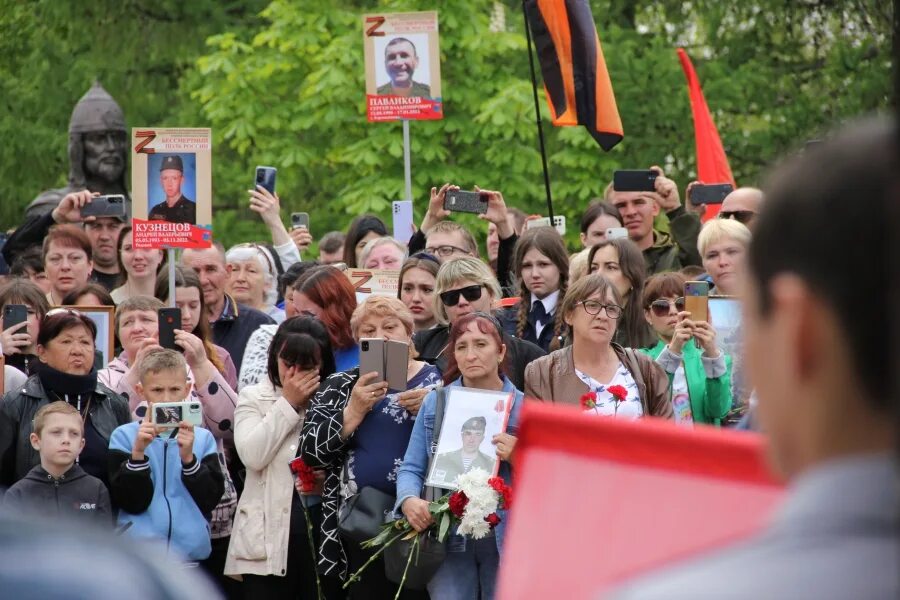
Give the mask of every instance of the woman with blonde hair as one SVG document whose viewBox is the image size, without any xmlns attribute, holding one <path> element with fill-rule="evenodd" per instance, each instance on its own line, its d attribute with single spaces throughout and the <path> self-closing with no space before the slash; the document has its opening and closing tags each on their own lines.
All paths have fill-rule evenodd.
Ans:
<svg viewBox="0 0 900 600">
<path fill-rule="evenodd" d="M 712 219 L 704 225 L 698 237 L 698 247 L 705 271 L 712 279 L 713 287 L 710 291 L 711 295 L 739 296 L 739 283 L 744 273 L 745 259 L 752 237 L 750 230 L 743 224 L 735 220 L 727 219 Z"/>
<path fill-rule="evenodd" d="M 304 423 L 300 446 L 303 458 L 311 466 L 323 467 L 326 471 L 323 496 L 322 541 L 320 552 L 320 567 L 326 574 L 343 576 L 346 568 L 356 572 L 374 553 L 360 549 L 357 543 L 342 540 L 338 532 L 338 516 L 340 509 L 365 487 L 373 487 L 387 498 L 386 503 L 391 505 L 395 492 L 396 474 L 404 455 L 420 405 L 426 393 L 441 380 L 440 372 L 433 366 L 417 360 L 413 344 L 414 320 L 411 312 L 399 299 L 381 296 L 369 296 L 353 313 L 349 324 L 355 340 L 376 339 L 399 341 L 410 345 L 405 390 L 389 390 L 386 382 L 378 380 L 378 373 L 360 373 L 358 368 L 334 374 L 327 378 L 311 404 Z M 350 591 L 351 598 L 371 598 L 392 597 L 397 588 L 385 578 L 383 565 L 372 565 Z"/>
<path fill-rule="evenodd" d="M 452 350 L 448 350 L 450 326 L 462 316 L 475 312 L 490 313 L 495 301 L 502 297 L 501 289 L 496 277 L 487 265 L 478 258 L 463 257 L 449 260 L 443 264 L 438 272 L 435 284 L 434 314 L 440 326 L 417 333 L 414 338 L 416 348 L 423 359 L 436 365 L 443 373 L 446 369 Z M 525 366 L 536 358 L 544 355 L 545 351 L 533 343 L 503 333 L 503 341 L 509 355 L 509 377 L 518 390 L 523 387 Z"/>
</svg>

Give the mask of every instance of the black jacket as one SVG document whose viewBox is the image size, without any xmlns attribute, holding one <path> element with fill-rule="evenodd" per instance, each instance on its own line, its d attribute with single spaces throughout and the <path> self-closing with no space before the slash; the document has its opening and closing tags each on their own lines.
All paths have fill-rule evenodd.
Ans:
<svg viewBox="0 0 900 600">
<path fill-rule="evenodd" d="M 263 312 L 235 302 L 230 296 L 226 295 L 223 312 L 217 320 L 211 323 L 214 344 L 225 348 L 231 356 L 238 374 L 240 372 L 245 348 L 251 335 L 263 324 L 275 324 L 274 320 Z"/>
<path fill-rule="evenodd" d="M 39 465 L 34 468 L 7 491 L 3 499 L 4 507 L 14 513 L 28 513 L 48 517 L 57 517 L 89 521 L 101 526 L 112 527 L 113 517 L 109 493 L 105 485 L 98 479 L 87 474 L 79 465 L 75 464 L 57 480 Z"/>
<path fill-rule="evenodd" d="M 534 323 L 529 316 L 521 339 L 536 345 L 546 352 L 549 352 L 549 347 L 554 337 L 557 311 L 554 311 L 548 323 L 544 325 L 540 336 L 536 336 L 536 328 Z M 505 332 L 511 336 L 515 337 L 518 323 L 518 316 L 519 306 L 517 305 L 499 312 L 497 316 Z M 565 344 L 560 339 L 560 348 Z M 565 328 L 563 328 L 562 337 L 565 335 Z"/>
<path fill-rule="evenodd" d="M 26 476 L 32 468 L 40 464 L 39 453 L 32 448 L 29 437 L 33 430 L 33 420 L 38 408 L 50 403 L 39 377 L 35 375 L 28 379 L 22 389 L 6 393 L 0 403 L 0 485 L 9 486 Z M 86 444 L 93 445 L 103 443 L 102 454 L 105 460 L 106 451 L 111 434 L 117 427 L 132 421 L 127 401 L 101 383 L 97 383 L 91 399 L 86 427 L 93 429 L 85 432 Z M 101 448 L 90 448 L 86 446 L 80 461 L 81 467 L 107 484 L 107 463 L 94 464 L 92 460 L 86 463 L 85 456 L 101 455 Z M 94 442 L 96 436 L 99 440 Z"/>
<path fill-rule="evenodd" d="M 438 326 L 434 328 L 418 332 L 414 336 L 414 345 L 419 354 L 419 358 L 437 366 L 442 373 L 446 372 L 449 354 L 449 350 L 446 348 L 449 342 L 449 326 Z M 544 350 L 530 342 L 513 337 L 504 332 L 503 343 L 507 346 L 509 371 L 506 375 L 519 391 L 524 390 L 524 375 L 525 367 L 532 361 L 546 354 Z"/>
</svg>

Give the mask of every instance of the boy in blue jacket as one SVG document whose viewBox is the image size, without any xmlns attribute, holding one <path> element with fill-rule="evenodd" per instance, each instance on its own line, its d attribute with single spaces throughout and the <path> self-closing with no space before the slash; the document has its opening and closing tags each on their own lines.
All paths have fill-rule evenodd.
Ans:
<svg viewBox="0 0 900 600">
<path fill-rule="evenodd" d="M 215 440 L 209 430 L 181 421 L 177 428 L 167 429 L 154 425 L 150 417 L 155 403 L 184 401 L 188 396 L 187 365 L 183 356 L 176 351 L 160 349 L 147 353 L 138 365 L 140 382 L 136 387 L 149 404 L 143 420 L 118 427 L 111 436 L 109 450 L 110 489 L 114 504 L 120 508 L 118 522 L 120 526 L 128 526 L 126 534 L 134 538 L 164 540 L 170 548 L 186 561 L 199 561 L 208 557 L 211 551 L 208 520 L 224 491 L 224 479 L 217 456 Z"/>
</svg>

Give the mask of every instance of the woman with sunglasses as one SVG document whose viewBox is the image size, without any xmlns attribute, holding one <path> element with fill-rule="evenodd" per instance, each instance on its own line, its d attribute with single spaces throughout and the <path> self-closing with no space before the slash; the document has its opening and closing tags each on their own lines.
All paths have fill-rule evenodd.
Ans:
<svg viewBox="0 0 900 600">
<path fill-rule="evenodd" d="M 433 256 L 419 251 L 404 262 L 400 272 L 398 288 L 399 299 L 408 307 L 413 316 L 416 331 L 422 331 L 434 327 L 437 323 L 434 312 L 433 305 L 436 278 L 440 265 L 439 261 Z"/>
<path fill-rule="evenodd" d="M 438 273 L 435 284 L 434 312 L 439 325 L 431 329 L 418 332 L 414 339 L 417 351 L 423 359 L 435 365 L 445 374 L 453 349 L 449 346 L 450 330 L 455 322 L 464 316 L 476 312 L 490 314 L 494 301 L 502 297 L 500 286 L 494 274 L 484 262 L 477 258 L 461 257 L 444 262 Z M 509 366 L 507 374 L 518 390 L 524 385 L 525 366 L 533 360 L 545 354 L 544 350 L 532 343 L 503 333 L 503 342 L 509 354 Z"/>
<path fill-rule="evenodd" d="M 506 392 L 513 395 L 513 403 L 505 433 L 496 434 L 491 441 L 500 460 L 499 475 L 509 485 L 512 474 L 511 459 L 517 440 L 518 416 L 524 397 L 506 374 L 509 358 L 500 323 L 487 313 L 468 313 L 454 321 L 449 338 L 450 358 L 443 380 L 447 386 Z M 502 510 L 500 524 L 485 538 L 460 540 L 458 536 L 451 535 L 445 560 L 428 584 L 429 596 L 435 600 L 448 600 L 460 598 L 478 598 L 490 600 L 494 597 L 496 579 L 501 555 L 506 516 Z M 397 498 L 395 509 L 403 514 L 416 531 L 424 531 L 434 524 L 426 502 L 421 496 L 429 462 L 436 443 L 434 425 L 438 392 L 432 391 L 425 397 L 397 477 Z"/>
<path fill-rule="evenodd" d="M 409 345 L 404 389 L 388 391 L 388 383 L 379 380 L 375 372 L 360 373 L 358 369 L 335 373 L 325 381 L 307 413 L 300 444 L 302 455 L 309 465 L 325 467 L 326 473 L 323 500 L 322 542 L 320 564 L 326 574 L 341 574 L 347 568 L 353 573 L 373 556 L 374 551 L 362 549 L 356 544 L 342 539 L 338 530 L 338 517 L 343 507 L 354 502 L 355 495 L 367 487 L 376 489 L 391 498 L 396 494 L 397 468 L 402 461 L 423 399 L 428 391 L 441 381 L 441 375 L 435 367 L 418 360 L 411 342 L 414 331 L 413 315 L 399 299 L 381 296 L 370 296 L 356 308 L 351 318 L 351 329 L 357 342 L 364 338 L 399 341 Z M 350 589 L 350 599 L 392 598 L 397 586 L 386 579 L 383 564 L 380 560 L 364 572 L 361 580 Z M 424 598 L 424 594 L 404 593 L 401 598 Z"/>
<path fill-rule="evenodd" d="M 108 486 L 107 448 L 113 431 L 132 420 L 126 400 L 98 380 L 98 373 L 94 365 L 96 327 L 93 321 L 79 312 L 65 308 L 57 308 L 48 312 L 41 321 L 36 341 L 36 349 L 39 359 L 35 375 L 31 376 L 21 388 L 6 395 L 0 405 L 0 485 L 7 487 L 24 477 L 32 467 L 40 463 L 40 456 L 29 440 L 35 414 L 43 405 L 62 400 L 76 408 L 83 418 L 85 445 L 79 457 L 79 464 L 89 474 L 100 479 Z"/>
<path fill-rule="evenodd" d="M 120 232 L 117 242 L 119 269 L 119 273 L 124 275 L 124 282 L 109 293 L 117 305 L 129 298 L 137 296 L 152 296 L 154 292 L 157 274 L 165 263 L 166 256 L 162 250 L 149 250 L 134 248 L 132 226 L 124 226 Z"/>
<path fill-rule="evenodd" d="M 716 344 L 716 331 L 711 323 L 690 320 L 690 314 L 684 311 L 683 291 L 686 277 L 678 272 L 656 274 L 646 282 L 643 300 L 646 320 L 654 328 L 660 340 L 653 348 L 641 349 L 665 369 L 669 377 L 675 421 L 684 424 L 699 423 L 718 425 L 732 407 L 731 382 L 731 359 Z"/>
<path fill-rule="evenodd" d="M 673 412 L 668 389 L 668 379 L 664 370 L 647 355 L 613 342 L 618 320 L 623 313 L 619 293 L 615 286 L 602 275 L 592 274 L 574 283 L 569 289 L 558 310 L 570 329 L 571 344 L 529 364 L 525 373 L 525 395 L 543 400 L 580 405 L 586 413 L 633 419 L 649 416 L 672 418 Z"/>
<path fill-rule="evenodd" d="M 226 254 L 225 260 L 229 274 L 225 291 L 239 303 L 247 305 L 268 315 L 278 323 L 285 321 L 285 312 L 276 306 L 278 297 L 277 286 L 278 272 L 271 252 L 263 245 L 252 243 L 244 243 L 231 247 Z"/>
<path fill-rule="evenodd" d="M 653 331 L 647 324 L 641 310 L 641 300 L 646 274 L 646 264 L 640 249 L 628 237 L 598 243 L 590 249 L 588 256 L 589 273 L 599 273 L 605 276 L 615 287 L 621 300 L 622 313 L 617 322 L 617 328 L 613 341 L 626 348 L 642 348 L 652 345 L 657 341 Z"/>
<path fill-rule="evenodd" d="M 745 259 L 750 243 L 752 234 L 746 226 L 734 220 L 724 219 L 713 219 L 704 224 L 698 237 L 698 247 L 704 268 L 712 280 L 713 286 L 710 291 L 710 295 L 740 296 L 739 285 L 744 273 Z"/>
<path fill-rule="evenodd" d="M 540 227 L 525 231 L 516 243 L 514 255 L 514 269 L 520 288 L 518 305 L 503 312 L 501 319 L 506 332 L 516 337 L 534 343 L 546 351 L 558 349 L 562 344 L 562 337 L 565 327 L 563 320 L 557 318 L 557 307 L 565 295 L 569 279 L 569 257 L 564 243 L 558 232 L 553 227 Z"/>
</svg>

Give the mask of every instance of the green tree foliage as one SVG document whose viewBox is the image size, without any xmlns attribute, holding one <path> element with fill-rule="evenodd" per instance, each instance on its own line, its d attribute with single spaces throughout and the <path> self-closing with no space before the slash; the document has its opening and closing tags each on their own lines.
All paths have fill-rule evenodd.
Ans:
<svg viewBox="0 0 900 600">
<path fill-rule="evenodd" d="M 225 243 L 262 237 L 264 229 L 245 205 L 254 165 L 276 165 L 284 211 L 310 211 L 314 235 L 343 228 L 353 216 L 371 211 L 388 220 L 391 201 L 404 196 L 401 125 L 366 123 L 361 14 L 439 9 L 445 119 L 437 122 L 411 122 L 413 189 L 417 218 L 421 218 L 430 187 L 446 181 L 504 191 L 508 203 L 532 212 L 546 212 L 521 7 L 517 0 L 349 1 L 318 3 L 275 0 L 261 8 L 260 18 L 210 0 L 196 3 L 154 2 L 152 15 L 177 14 L 176 24 L 152 20 L 142 2 L 103 3 L 130 37 L 127 43 L 110 35 L 102 45 L 91 38 L 101 11 L 89 18 L 64 3 L 36 2 L 45 18 L 12 2 L 0 19 L 0 79 L 15 115 L 0 117 L 7 144 L 0 151 L 0 193 L 20 208 L 40 190 L 60 184 L 65 171 L 65 127 L 72 105 L 97 74 L 122 103 L 130 124 L 208 126 L 214 129 L 215 235 Z M 614 169 L 660 165 L 683 186 L 695 176 L 693 129 L 685 82 L 673 48 L 684 45 L 692 56 L 739 184 L 756 184 L 770 162 L 843 119 L 887 107 L 890 90 L 890 0 L 835 2 L 757 0 L 735 3 L 716 0 L 592 0 L 592 7 L 625 130 L 625 140 L 611 152 L 604 154 L 582 128 L 551 128 L 542 93 L 541 98 L 556 213 L 566 215 L 573 234 L 586 202 L 602 193 Z M 164 34 L 171 45 L 141 43 L 138 37 Z M 41 179 L 23 182 L 20 175 L 27 170 Z M 83 25 L 61 35 L 68 21 Z"/>
</svg>

